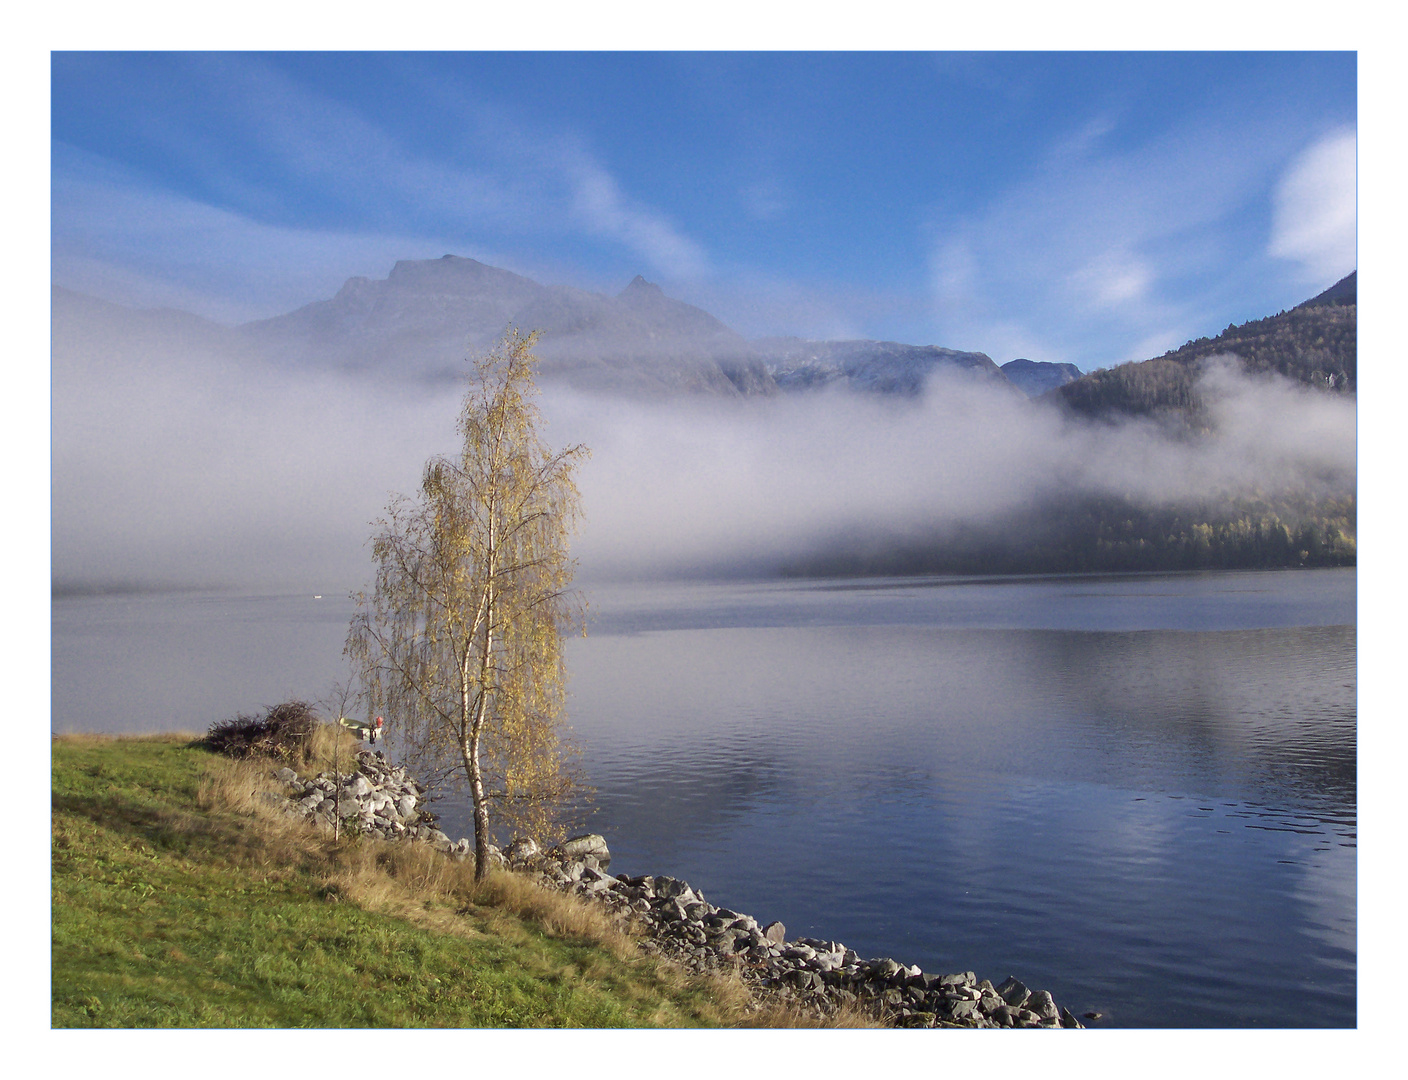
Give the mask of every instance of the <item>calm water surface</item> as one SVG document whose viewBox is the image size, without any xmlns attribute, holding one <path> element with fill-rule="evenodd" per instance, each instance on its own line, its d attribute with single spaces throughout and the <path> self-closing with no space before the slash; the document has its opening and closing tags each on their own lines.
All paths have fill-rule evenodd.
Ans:
<svg viewBox="0 0 1408 1080">
<path fill-rule="evenodd" d="M 839 939 L 865 956 L 889 955 L 937 972 L 971 969 L 996 982 L 1011 972 L 1077 1012 L 1102 1011 L 1111 1026 L 1353 1026 L 1356 1022 L 1356 663 L 1354 571 L 1064 578 L 592 587 L 592 635 L 570 644 L 571 713 L 598 808 L 589 825 L 609 838 L 615 871 L 683 876 L 718 903 L 787 924 L 789 935 Z M 213 720 L 295 696 L 317 697 L 338 677 L 349 602 L 305 597 L 158 597 L 56 600 L 53 606 L 54 730 L 201 730 Z M 441 808 L 446 832 L 468 835 L 468 816 Z"/>
</svg>

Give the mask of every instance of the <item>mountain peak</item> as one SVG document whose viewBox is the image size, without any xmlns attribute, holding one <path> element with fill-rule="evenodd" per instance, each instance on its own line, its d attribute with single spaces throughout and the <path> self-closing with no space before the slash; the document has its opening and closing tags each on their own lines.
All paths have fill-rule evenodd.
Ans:
<svg viewBox="0 0 1408 1080">
<path fill-rule="evenodd" d="M 648 281 L 641 275 L 637 274 L 619 295 L 622 299 L 635 296 L 663 296 L 663 290 L 657 285 Z"/>
</svg>

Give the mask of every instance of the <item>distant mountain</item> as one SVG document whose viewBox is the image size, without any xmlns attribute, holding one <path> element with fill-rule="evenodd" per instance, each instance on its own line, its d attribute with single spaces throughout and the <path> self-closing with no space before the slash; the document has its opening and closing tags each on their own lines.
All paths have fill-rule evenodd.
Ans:
<svg viewBox="0 0 1408 1080">
<path fill-rule="evenodd" d="M 54 285 L 51 289 L 51 351 L 55 356 L 90 355 L 102 362 L 140 362 L 147 357 L 151 343 L 158 339 L 172 349 L 206 353 L 231 349 L 233 344 L 230 328 L 187 312 L 171 309 L 134 309 Z"/>
<path fill-rule="evenodd" d="M 1081 377 L 1081 371 L 1076 365 L 1068 363 L 1041 362 L 1020 358 L 1001 365 L 1001 372 L 1029 397 L 1036 397 Z"/>
<path fill-rule="evenodd" d="M 592 388 L 641 392 L 702 391 L 728 394 L 776 392 L 760 363 L 748 363 L 746 340 L 702 310 L 671 299 L 639 276 L 615 298 L 565 286 L 545 286 L 526 277 L 470 259 L 446 255 L 441 260 L 399 261 L 385 280 L 351 278 L 333 299 L 310 304 L 284 315 L 239 327 L 239 332 L 256 350 L 286 363 L 411 373 L 430 378 L 458 378 L 467 354 L 490 347 L 510 325 L 543 331 L 539 351 L 543 375 Z"/>
<path fill-rule="evenodd" d="M 952 350 L 936 346 L 921 346 L 866 340 L 819 341 L 794 338 L 764 338 L 751 344 L 761 354 L 776 385 L 785 390 L 808 390 L 836 384 L 864 391 L 911 396 L 919 393 L 930 375 L 941 367 L 972 373 L 986 380 L 1006 382 L 996 364 L 985 354 Z"/>
<path fill-rule="evenodd" d="M 1160 357 L 1093 372 L 1048 393 L 1051 398 L 1077 414 L 1096 417 L 1151 414 L 1197 425 L 1202 405 L 1197 396 L 1196 384 L 1200 362 L 1213 355 L 1232 354 L 1240 358 L 1247 371 L 1274 371 L 1293 380 L 1335 393 L 1355 393 L 1357 382 L 1357 332 L 1356 271 L 1317 296 L 1288 311 L 1240 325 L 1231 325 L 1215 338 L 1199 338 Z"/>
<path fill-rule="evenodd" d="M 564 286 L 545 286 L 525 277 L 469 259 L 447 255 L 438 260 L 397 262 L 386 280 L 350 279 L 335 297 L 237 330 L 251 347 L 282 362 L 370 370 L 410 370 L 427 378 L 457 377 L 466 352 L 490 346 L 509 325 L 540 330 L 541 375 L 587 389 L 645 393 L 702 392 L 730 396 L 763 395 L 836 383 L 873 392 L 915 394 L 933 370 L 946 366 L 1002 380 L 996 365 L 984 354 L 872 341 L 816 342 L 788 339 L 748 340 L 702 309 L 671 298 L 639 275 L 614 297 Z"/>
</svg>

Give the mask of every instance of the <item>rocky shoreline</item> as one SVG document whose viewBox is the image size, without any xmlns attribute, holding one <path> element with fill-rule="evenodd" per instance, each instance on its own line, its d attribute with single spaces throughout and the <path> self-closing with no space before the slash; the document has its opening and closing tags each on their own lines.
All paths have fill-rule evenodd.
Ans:
<svg viewBox="0 0 1408 1080">
<path fill-rule="evenodd" d="M 760 925 L 754 917 L 711 904 L 689 883 L 666 876 L 609 875 L 610 852 L 603 837 L 587 833 L 542 852 L 532 839 L 517 839 L 501 852 L 491 847 L 491 857 L 508 869 L 531 876 L 544 886 L 597 902 L 642 933 L 642 949 L 670 958 L 695 971 L 735 969 L 760 999 L 766 997 L 829 1014 L 845 1006 L 859 1007 L 895 1027 L 998 1027 L 1081 1028 L 1085 1025 L 1044 991 L 1032 991 L 1012 975 L 996 985 L 970 971 L 938 975 L 890 958 L 863 959 L 839 942 L 808 938 L 788 939 L 782 922 Z M 452 858 L 473 859 L 473 842 L 466 837 L 452 842 L 422 805 L 427 790 L 401 766 L 391 766 L 381 751 L 363 751 L 357 757 L 357 771 L 337 777 L 327 773 L 306 780 L 287 767 L 273 775 L 287 786 L 288 798 L 273 797 L 293 814 L 331 826 L 340 812 L 344 828 L 378 839 L 428 843 Z"/>
</svg>

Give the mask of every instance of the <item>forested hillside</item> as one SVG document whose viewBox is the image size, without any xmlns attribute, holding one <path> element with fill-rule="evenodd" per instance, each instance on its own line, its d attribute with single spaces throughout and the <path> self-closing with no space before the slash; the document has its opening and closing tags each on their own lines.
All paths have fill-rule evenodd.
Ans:
<svg viewBox="0 0 1408 1080">
<path fill-rule="evenodd" d="M 900 543 L 841 542 L 785 568 L 789 575 L 1007 574 L 1354 566 L 1356 559 L 1357 511 L 1354 494 L 1339 497 L 1256 496 L 1196 505 L 1147 507 L 1121 499 L 1085 499 L 1065 504 L 1054 503 L 993 525 L 973 526 Z"/>
<path fill-rule="evenodd" d="M 1094 417 L 1169 415 L 1198 426 L 1203 416 L 1196 385 L 1200 362 L 1216 354 L 1235 354 L 1250 373 L 1272 371 L 1296 381 L 1337 393 L 1354 393 L 1357 386 L 1357 333 L 1356 272 L 1304 304 L 1270 317 L 1230 326 L 1215 338 L 1201 337 L 1156 358 L 1097 371 L 1051 391 L 1052 398 L 1079 415 Z"/>
</svg>

